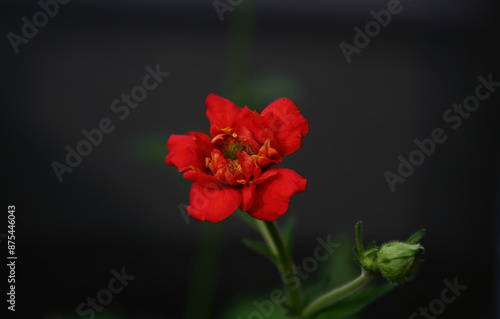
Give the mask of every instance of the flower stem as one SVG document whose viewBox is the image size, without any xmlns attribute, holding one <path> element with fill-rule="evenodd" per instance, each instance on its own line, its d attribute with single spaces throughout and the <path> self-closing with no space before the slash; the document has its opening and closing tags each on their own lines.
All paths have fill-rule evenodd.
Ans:
<svg viewBox="0 0 500 319">
<path fill-rule="evenodd" d="M 308 305 L 306 307 L 303 313 L 304 318 L 308 318 L 315 314 L 320 310 L 331 304 L 344 298 L 350 295 L 355 292 L 373 279 L 373 276 L 371 275 L 363 269 L 362 270 L 361 275 L 355 279 L 348 283 L 340 287 L 330 291 L 326 293 L 314 300 Z"/>
<path fill-rule="evenodd" d="M 277 257 L 279 256 L 279 253 L 276 246 L 275 241 L 268 228 L 266 224 L 268 222 L 259 221 L 261 220 L 256 220 L 256 225 L 269 248 L 273 255 Z M 281 273 L 282 272 L 281 265 L 277 265 Z"/>
<path fill-rule="evenodd" d="M 283 280 L 285 284 L 291 309 L 292 309 L 295 314 L 301 314 L 303 308 L 299 289 L 297 283 L 299 282 L 294 272 L 293 265 L 290 255 L 286 248 L 282 237 L 275 223 L 273 222 L 266 222 L 258 221 L 258 227 L 270 249 L 275 255 L 277 258 L 277 265 L 283 279 L 286 277 L 293 276 L 295 280 Z"/>
</svg>

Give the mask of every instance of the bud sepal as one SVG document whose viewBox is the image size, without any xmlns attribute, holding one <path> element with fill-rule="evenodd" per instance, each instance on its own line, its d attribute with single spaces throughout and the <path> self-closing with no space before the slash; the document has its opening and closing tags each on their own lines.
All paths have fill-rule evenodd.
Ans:
<svg viewBox="0 0 500 319">
<path fill-rule="evenodd" d="M 366 249 L 363 247 L 362 234 L 362 223 L 363 222 L 359 221 L 356 226 L 356 240 L 357 246 L 354 248 L 355 254 L 362 268 L 372 275 L 379 275 L 378 262 L 377 263 L 378 256 L 378 252 L 379 248 L 375 246 L 374 240 Z"/>
</svg>

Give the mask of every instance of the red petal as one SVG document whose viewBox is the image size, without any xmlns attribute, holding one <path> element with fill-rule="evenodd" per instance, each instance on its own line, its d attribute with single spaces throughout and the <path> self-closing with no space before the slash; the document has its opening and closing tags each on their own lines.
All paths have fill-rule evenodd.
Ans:
<svg viewBox="0 0 500 319">
<path fill-rule="evenodd" d="M 241 111 L 241 108 L 237 107 L 234 103 L 224 98 L 218 96 L 214 94 L 210 94 L 205 101 L 207 108 L 206 114 L 211 124 L 210 132 L 212 137 L 214 137 L 221 133 L 221 130 L 228 128 L 235 128 L 237 123 L 238 117 Z M 228 134 L 230 132 L 222 132 Z"/>
<path fill-rule="evenodd" d="M 279 164 L 282 160 L 282 158 L 276 149 L 272 148 L 270 145 L 270 139 L 267 139 L 263 146 L 260 149 L 257 155 L 253 155 L 257 159 L 257 163 L 261 166 L 266 166 L 275 164 Z"/>
<path fill-rule="evenodd" d="M 260 176 L 262 169 L 257 165 L 256 165 L 254 160 L 251 156 L 246 153 L 244 153 L 238 152 L 237 156 L 244 176 L 247 182 L 249 180 L 252 175 L 256 177 Z"/>
<path fill-rule="evenodd" d="M 273 171 L 278 173 L 277 174 L 269 178 L 257 186 L 255 193 L 254 201 L 252 207 L 247 211 L 252 217 L 266 221 L 273 221 L 286 212 L 288 208 L 290 197 L 305 190 L 307 181 L 294 171 L 289 169 L 270 169 L 269 172 Z"/>
<path fill-rule="evenodd" d="M 206 155 L 205 157 L 209 157 L 211 153 L 211 152 L 214 148 L 214 146 L 209 136 L 204 133 L 196 132 L 191 132 L 187 135 L 194 137 L 197 148 L 199 149 L 201 154 Z"/>
<path fill-rule="evenodd" d="M 232 176 L 229 168 L 227 160 L 220 150 L 216 149 L 211 153 L 211 161 L 209 166 L 215 178 L 221 183 L 225 184 L 229 184 L 229 180 L 230 180 Z"/>
<path fill-rule="evenodd" d="M 269 178 L 278 174 L 278 169 L 270 169 L 268 170 L 267 170 L 263 173 L 259 177 L 254 179 L 253 182 L 254 184 L 258 184 L 257 185 L 262 183 Z"/>
<path fill-rule="evenodd" d="M 271 138 L 271 145 L 279 152 L 281 156 L 286 156 L 296 151 L 302 144 L 302 139 L 308 132 L 309 128 L 307 120 L 302 116 L 294 103 L 290 100 L 286 98 L 280 98 L 269 105 L 261 114 L 265 118 L 266 124 L 266 130 L 269 135 L 267 138 Z M 265 141 L 261 139 L 260 142 L 262 143 Z"/>
<path fill-rule="evenodd" d="M 190 204 L 187 208 L 188 213 L 196 220 L 207 220 L 214 223 L 223 220 L 232 214 L 239 206 L 242 200 L 241 190 L 234 188 L 225 188 L 218 190 L 203 187 L 203 186 L 195 182 L 192 186 L 190 194 Z"/>
<path fill-rule="evenodd" d="M 184 173 L 183 177 L 189 180 L 199 184 L 205 187 L 205 188 L 216 189 L 220 189 L 224 187 L 214 176 L 197 170 L 189 170 Z"/>
<path fill-rule="evenodd" d="M 242 201 L 240 207 L 241 211 L 246 211 L 252 206 L 255 196 L 254 197 L 255 193 L 256 186 L 252 183 L 253 184 L 248 184 L 243 187 L 242 190 Z"/>
<path fill-rule="evenodd" d="M 258 151 L 261 146 L 260 143 L 257 142 L 258 138 L 255 134 L 261 134 L 262 129 L 265 125 L 264 118 L 255 111 L 250 111 L 246 105 L 241 111 L 238 120 L 236 131 L 239 139 L 245 142 L 256 152 Z"/>
<path fill-rule="evenodd" d="M 183 172 L 193 168 L 193 167 L 205 172 L 207 170 L 205 166 L 205 158 L 210 156 L 211 150 L 214 149 L 210 139 L 206 134 L 195 132 L 190 132 L 189 135 L 171 135 L 167 143 L 169 153 L 165 160 L 165 162 L 169 165 L 177 167 L 179 171 Z"/>
</svg>

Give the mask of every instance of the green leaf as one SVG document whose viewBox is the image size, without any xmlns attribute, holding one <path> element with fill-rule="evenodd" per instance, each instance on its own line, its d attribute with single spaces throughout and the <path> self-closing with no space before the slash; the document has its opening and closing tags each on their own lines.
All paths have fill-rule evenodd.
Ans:
<svg viewBox="0 0 500 319">
<path fill-rule="evenodd" d="M 420 241 L 420 240 L 423 236 L 425 233 L 425 229 L 422 229 L 416 232 L 411 236 L 410 236 L 406 242 L 406 243 L 410 244 L 414 244 Z"/>
<path fill-rule="evenodd" d="M 296 223 L 296 219 L 292 214 L 285 222 L 281 230 L 281 233 L 286 247 L 289 252 L 291 252 L 293 240 L 293 235 Z"/>
<path fill-rule="evenodd" d="M 329 319 L 342 318 L 349 315 L 355 314 L 374 301 L 386 294 L 394 288 L 394 285 L 388 283 L 374 288 L 372 285 L 363 287 L 362 289 L 338 302 L 331 305 L 314 316 L 314 319 Z"/>
<path fill-rule="evenodd" d="M 278 262 L 277 257 L 273 254 L 269 248 L 265 243 L 258 241 L 251 240 L 245 237 L 242 241 L 247 247 L 259 254 L 270 259 L 272 262 L 276 263 Z"/>
</svg>

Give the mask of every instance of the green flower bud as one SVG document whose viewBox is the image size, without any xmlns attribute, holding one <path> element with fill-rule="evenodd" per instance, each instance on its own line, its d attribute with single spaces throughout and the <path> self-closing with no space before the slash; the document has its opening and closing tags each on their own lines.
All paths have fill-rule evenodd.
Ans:
<svg viewBox="0 0 500 319">
<path fill-rule="evenodd" d="M 411 244 L 399 242 L 392 242 L 382 246 L 378 254 L 378 265 L 381 272 L 386 278 L 390 282 L 394 284 L 399 284 L 408 280 L 415 272 L 419 263 L 419 258 L 423 252 L 424 247 L 419 244 Z"/>
<path fill-rule="evenodd" d="M 378 261 L 377 263 L 378 248 L 373 248 L 373 249 L 363 252 L 359 259 L 363 268 L 372 273 L 378 273 Z"/>
</svg>

